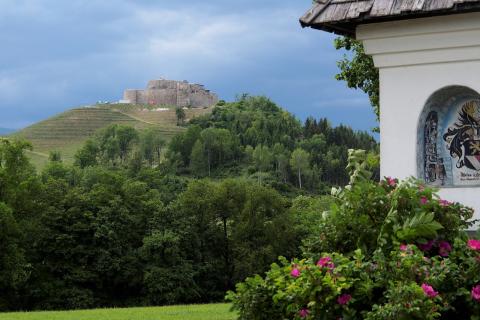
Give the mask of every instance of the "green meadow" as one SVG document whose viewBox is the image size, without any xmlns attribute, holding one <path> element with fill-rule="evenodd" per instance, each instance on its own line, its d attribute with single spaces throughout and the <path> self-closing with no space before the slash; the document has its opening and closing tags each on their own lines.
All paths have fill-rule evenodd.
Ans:
<svg viewBox="0 0 480 320">
<path fill-rule="evenodd" d="M 0 313 L 0 320 L 231 320 L 236 319 L 236 314 L 230 311 L 230 304 L 210 304 L 206 305 L 172 306 L 164 307 L 137 308 L 117 309 L 104 309 L 57 312 L 39 312 L 17 313 Z"/>
</svg>

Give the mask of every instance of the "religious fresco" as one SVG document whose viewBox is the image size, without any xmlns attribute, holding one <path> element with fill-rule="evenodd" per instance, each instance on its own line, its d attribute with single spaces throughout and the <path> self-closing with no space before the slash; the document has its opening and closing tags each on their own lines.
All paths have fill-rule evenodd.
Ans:
<svg viewBox="0 0 480 320">
<path fill-rule="evenodd" d="M 443 164 L 443 158 L 439 157 L 439 154 L 437 149 L 438 129 L 438 113 L 435 111 L 431 111 L 428 115 L 424 127 L 424 178 L 426 182 L 434 184 L 438 182 L 439 184 L 443 185 L 446 176 L 445 167 Z"/>
<path fill-rule="evenodd" d="M 463 87 L 448 87 L 437 92 L 428 101 L 420 118 L 417 161 L 419 169 L 419 178 L 424 180 L 428 185 L 445 187 L 480 186 L 480 95 L 471 89 Z"/>
</svg>

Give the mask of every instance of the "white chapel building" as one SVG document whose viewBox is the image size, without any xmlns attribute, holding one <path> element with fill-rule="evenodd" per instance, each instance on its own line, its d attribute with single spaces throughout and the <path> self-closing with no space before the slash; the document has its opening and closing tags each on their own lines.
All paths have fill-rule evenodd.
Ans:
<svg viewBox="0 0 480 320">
<path fill-rule="evenodd" d="M 301 25 L 356 38 L 363 42 L 366 53 L 372 56 L 380 75 L 380 97 L 381 175 L 403 179 L 413 176 L 430 185 L 440 188 L 440 196 L 447 200 L 460 202 L 475 209 L 475 218 L 480 219 L 480 0 L 317 0 L 311 9 L 301 19 Z"/>
</svg>

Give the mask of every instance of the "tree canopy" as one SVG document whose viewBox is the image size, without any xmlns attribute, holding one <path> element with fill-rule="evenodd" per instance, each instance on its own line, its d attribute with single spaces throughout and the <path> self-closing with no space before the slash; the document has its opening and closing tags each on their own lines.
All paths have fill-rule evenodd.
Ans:
<svg viewBox="0 0 480 320">
<path fill-rule="evenodd" d="M 325 119 L 308 118 L 303 124 L 292 115 L 265 97 L 242 96 L 238 101 L 218 105 L 211 114 L 187 122 L 180 133 L 167 142 L 157 128 L 140 131 L 132 127 L 116 124 L 103 129 L 91 137 L 76 154 L 74 164 L 65 163 L 58 152 L 52 152 L 47 166 L 38 174 L 26 156 L 32 145 L 25 141 L 5 139 L 0 140 L 0 310 L 67 309 L 212 302 L 223 300 L 225 292 L 250 275 L 266 271 L 279 255 L 290 257 L 300 254 L 302 241 L 314 232 L 311 217 L 319 218 L 308 205 L 322 202 L 329 187 L 348 183 L 347 162 L 349 148 L 364 148 L 370 153 L 376 153 L 377 142 L 365 132 L 357 132 L 345 126 L 334 127 Z"/>
<path fill-rule="evenodd" d="M 343 49 L 352 53 L 350 56 L 345 55 L 343 59 L 338 62 L 338 66 L 341 72 L 336 76 L 336 80 L 341 80 L 346 82 L 349 88 L 360 89 L 368 95 L 375 114 L 377 118 L 377 121 L 380 121 L 379 71 L 374 66 L 373 58 L 366 54 L 362 43 L 354 39 L 347 37 L 340 37 L 335 40 L 335 48 L 338 50 Z"/>
</svg>

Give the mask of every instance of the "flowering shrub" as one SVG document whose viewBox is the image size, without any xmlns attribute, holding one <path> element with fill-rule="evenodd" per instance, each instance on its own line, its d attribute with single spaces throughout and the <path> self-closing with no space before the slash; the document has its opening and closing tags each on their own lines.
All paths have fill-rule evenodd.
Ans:
<svg viewBox="0 0 480 320">
<path fill-rule="evenodd" d="M 334 251 L 349 255 L 359 247 L 368 256 L 380 248 L 385 252 L 392 250 L 395 241 L 402 242 L 416 243 L 424 246 L 428 246 L 437 251 L 441 250 L 443 254 L 447 254 L 449 250 L 448 245 L 457 237 L 462 236 L 464 230 L 472 225 L 467 221 L 473 217 L 473 210 L 457 203 L 452 203 L 439 198 L 436 194 L 434 189 L 427 187 L 415 180 L 411 179 L 401 182 L 390 177 L 379 183 L 368 181 L 359 181 L 339 192 L 334 193 L 336 200 L 330 211 L 326 212 L 321 220 L 313 223 L 317 225 L 316 231 L 304 241 L 304 256 L 315 259 L 323 252 Z"/>
<path fill-rule="evenodd" d="M 268 271 L 264 277 L 257 276 L 237 285 L 237 292 L 229 292 L 227 297 L 239 312 L 241 320 L 294 319 L 364 319 L 372 320 L 389 319 L 480 319 L 480 240 L 469 239 L 463 229 L 469 226 L 472 210 L 459 204 L 439 199 L 435 192 L 413 180 L 402 182 L 389 178 L 380 183 L 360 182 L 336 194 L 338 201 L 319 223 L 319 239 L 311 239 L 306 243 L 305 258 L 289 261 L 283 258 Z"/>
<path fill-rule="evenodd" d="M 295 260 L 290 262 L 282 258 L 279 264 L 274 264 L 264 278 L 257 276 L 249 279 L 237 286 L 237 293 L 230 292 L 228 297 L 240 313 L 240 319 L 258 320 L 277 319 L 447 319 L 479 319 L 480 311 L 480 251 L 470 249 L 465 241 L 457 239 L 448 258 L 437 255 L 429 257 L 415 245 L 400 246 L 386 258 L 379 252 L 368 260 L 359 249 L 350 257 L 335 253 L 322 257 L 319 261 L 307 260 Z"/>
</svg>

